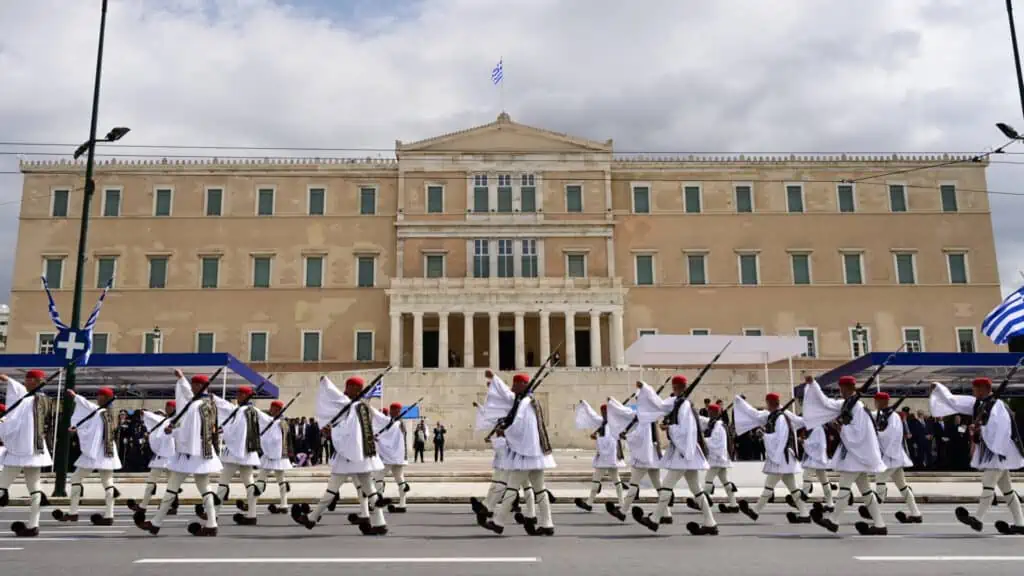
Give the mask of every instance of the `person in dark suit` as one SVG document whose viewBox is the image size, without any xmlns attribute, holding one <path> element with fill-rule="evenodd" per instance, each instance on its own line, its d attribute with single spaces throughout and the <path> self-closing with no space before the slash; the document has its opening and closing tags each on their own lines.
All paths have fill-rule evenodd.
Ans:
<svg viewBox="0 0 1024 576">
<path fill-rule="evenodd" d="M 318 427 L 314 425 L 308 425 L 306 431 L 306 443 L 309 448 L 309 456 L 311 465 L 315 465 L 319 464 L 321 451 L 321 442 L 320 431 Z"/>
</svg>

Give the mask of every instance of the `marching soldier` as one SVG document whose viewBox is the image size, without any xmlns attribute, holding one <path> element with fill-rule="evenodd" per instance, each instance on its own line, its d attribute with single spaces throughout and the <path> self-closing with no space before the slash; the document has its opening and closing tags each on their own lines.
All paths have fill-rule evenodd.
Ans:
<svg viewBox="0 0 1024 576">
<path fill-rule="evenodd" d="M 173 399 L 165 403 L 165 411 L 143 411 L 143 423 L 148 431 L 148 440 L 153 456 L 149 463 L 150 472 L 147 478 L 142 501 L 137 503 L 134 499 L 128 499 L 125 505 L 137 516 L 144 520 L 147 508 L 158 487 L 158 483 L 166 481 L 168 474 L 167 465 L 175 455 L 174 439 L 163 428 L 157 425 L 169 415 L 173 416 L 176 411 L 176 403 Z M 176 498 L 167 514 L 172 515 L 177 515 L 178 501 Z"/>
<path fill-rule="evenodd" d="M 219 478 L 217 493 L 217 502 L 222 503 L 228 499 L 230 492 L 230 482 L 237 473 L 246 491 L 246 500 L 243 505 L 241 499 L 236 503 L 237 507 L 245 512 L 236 512 L 233 516 L 233 521 L 240 525 L 255 525 L 258 521 L 256 515 L 256 504 L 260 491 L 254 481 L 255 470 L 259 467 L 262 449 L 259 434 L 259 422 L 258 411 L 252 403 L 253 389 L 248 386 L 240 386 L 236 394 L 237 406 L 215 395 L 211 396 L 217 407 L 220 427 L 224 440 L 224 448 L 221 457 L 223 468 Z M 196 516 L 205 520 L 205 511 L 201 505 L 196 505 Z"/>
<path fill-rule="evenodd" d="M 705 478 L 704 490 L 707 495 L 713 495 L 715 487 L 714 482 L 717 477 L 726 493 L 727 502 L 719 504 L 720 513 L 736 513 L 740 511 L 736 500 L 737 486 L 729 479 L 729 471 L 733 466 L 730 456 L 729 443 L 729 433 L 727 429 L 727 423 L 720 404 L 714 403 L 708 406 L 709 418 L 699 417 L 707 449 L 707 459 L 710 467 Z M 699 504 L 691 497 L 687 497 L 687 506 L 699 511 Z"/>
<path fill-rule="evenodd" d="M 48 504 L 48 500 L 40 488 L 41 469 L 52 466 L 53 462 L 45 441 L 45 421 L 50 412 L 51 400 L 39 390 L 47 376 L 40 370 L 29 370 L 24 385 L 5 374 L 0 374 L 0 380 L 7 384 L 6 399 L 9 407 L 0 418 L 0 439 L 6 448 L 0 465 L 3 469 L 0 475 L 0 507 L 5 507 L 9 502 L 9 488 L 22 473 L 30 498 L 28 522 L 17 521 L 10 526 L 16 537 L 38 537 L 40 507 Z"/>
<path fill-rule="evenodd" d="M 280 504 L 269 504 L 268 509 L 271 514 L 289 514 L 288 495 L 290 491 L 290 483 L 285 480 L 285 471 L 292 470 L 290 459 L 294 452 L 291 436 L 288 429 L 288 424 L 280 415 L 284 407 L 283 401 L 275 400 L 271 403 L 269 416 L 261 411 L 256 412 L 259 419 L 260 435 L 260 440 L 263 453 L 260 462 L 259 476 L 257 482 L 259 492 L 265 492 L 269 473 L 273 472 L 279 490 Z"/>
<path fill-rule="evenodd" d="M 406 496 L 410 489 L 409 484 L 405 481 L 404 468 L 408 463 L 407 458 L 407 440 L 405 423 L 399 420 L 403 406 L 399 403 L 391 403 L 388 409 L 388 413 L 392 421 L 397 421 L 397 424 L 385 424 L 378 432 L 376 439 L 378 451 L 385 468 L 375 473 L 375 482 L 378 491 L 381 495 L 385 495 L 385 473 L 390 473 L 396 484 L 399 496 L 399 501 L 398 505 L 388 504 L 388 511 L 392 513 L 406 513 Z"/>
<path fill-rule="evenodd" d="M 624 484 L 620 477 L 620 470 L 625 467 L 622 442 L 618 436 L 610 432 L 607 417 L 607 404 L 600 405 L 601 416 L 597 415 L 585 400 L 581 400 L 576 409 L 576 425 L 578 429 L 593 430 L 590 437 L 596 441 L 596 453 L 593 459 L 593 466 L 594 470 L 591 489 L 587 499 L 576 498 L 574 502 L 577 507 L 588 512 L 592 511 L 595 498 L 601 492 L 603 477 L 608 476 L 616 491 L 616 504 L 621 508 L 623 501 Z"/>
<path fill-rule="evenodd" d="M 802 443 L 803 451 L 803 457 L 801 464 L 804 470 L 803 490 L 805 494 L 811 494 L 813 490 L 813 480 L 817 480 L 822 488 L 823 496 L 823 510 L 829 512 L 834 511 L 833 486 L 826 476 L 829 468 L 828 457 L 828 439 L 824 426 L 819 426 L 809 431 L 805 428 L 799 431 L 805 436 Z"/>
<path fill-rule="evenodd" d="M 909 513 L 900 510 L 894 515 L 901 524 L 921 523 L 923 519 L 911 487 L 906 482 L 904 468 L 914 466 L 906 448 L 904 422 L 897 412 L 888 409 L 890 397 L 886 392 L 877 392 L 874 397 L 876 411 L 874 416 L 882 457 L 886 470 L 876 476 L 876 493 L 879 497 L 879 501 L 884 503 L 886 499 L 886 482 L 891 479 L 904 497 L 904 503 Z M 862 518 L 870 519 L 870 514 L 865 506 L 859 506 L 859 513 Z"/>
</svg>

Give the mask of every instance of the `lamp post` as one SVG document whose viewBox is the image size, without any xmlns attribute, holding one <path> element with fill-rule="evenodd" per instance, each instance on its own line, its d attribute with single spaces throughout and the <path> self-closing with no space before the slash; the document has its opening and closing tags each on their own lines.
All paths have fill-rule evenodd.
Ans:
<svg viewBox="0 0 1024 576">
<path fill-rule="evenodd" d="M 153 353 L 157 354 L 162 353 L 162 333 L 159 326 L 154 326 L 153 332 L 154 338 Z"/>
<path fill-rule="evenodd" d="M 859 349 L 859 355 L 865 355 L 867 350 L 866 341 L 867 331 L 859 321 L 852 332 Z"/>
<path fill-rule="evenodd" d="M 95 183 L 93 179 L 95 145 L 99 142 L 113 142 L 120 139 L 130 131 L 127 127 L 114 127 L 101 141 L 96 138 L 105 28 L 108 0 L 102 0 L 100 27 L 89 140 L 77 148 L 73 158 L 78 159 L 83 153 L 87 153 L 85 180 L 73 299 L 71 329 L 78 330 L 81 324 L 81 306 L 84 278 L 85 254 L 91 201 L 95 188 Z M 61 417 L 57 432 L 55 451 L 56 459 L 54 468 L 55 476 L 53 496 L 58 497 L 66 496 L 66 479 L 68 464 L 70 443 L 68 434 L 74 405 L 71 395 L 64 395 Z M 67 369 L 65 384 L 66 390 L 74 390 L 76 379 L 76 366 L 72 363 Z"/>
</svg>

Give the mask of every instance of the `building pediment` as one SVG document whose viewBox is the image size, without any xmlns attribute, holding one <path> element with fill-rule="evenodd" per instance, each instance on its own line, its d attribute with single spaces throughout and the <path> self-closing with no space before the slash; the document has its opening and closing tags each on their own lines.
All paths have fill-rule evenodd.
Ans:
<svg viewBox="0 0 1024 576">
<path fill-rule="evenodd" d="M 487 124 L 411 143 L 396 142 L 396 153 L 400 156 L 404 153 L 428 154 L 489 153 L 521 153 L 525 154 L 568 153 L 610 153 L 612 149 L 612 139 L 600 142 L 579 138 L 560 133 L 513 122 L 507 113 L 502 112 L 495 121 Z"/>
</svg>

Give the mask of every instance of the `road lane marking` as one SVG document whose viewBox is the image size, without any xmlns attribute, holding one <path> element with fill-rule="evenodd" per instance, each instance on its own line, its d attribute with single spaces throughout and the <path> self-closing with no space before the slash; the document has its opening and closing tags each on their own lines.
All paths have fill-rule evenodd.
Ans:
<svg viewBox="0 0 1024 576">
<path fill-rule="evenodd" d="M 535 563 L 541 560 L 535 557 L 452 557 L 386 558 L 353 558 L 349 557 L 339 558 L 230 558 L 217 557 L 219 558 L 147 558 L 134 561 L 135 564 L 261 564 L 269 563 L 274 564 L 314 564 L 318 563 L 335 564 L 419 563 Z"/>
<path fill-rule="evenodd" d="M 950 561 L 957 562 L 994 562 L 1017 561 L 1024 561 L 1024 556 L 856 556 L 853 558 L 860 561 L 879 562 L 933 562 L 931 561 L 944 562 Z"/>
<path fill-rule="evenodd" d="M 19 551 L 24 550 L 24 548 L 16 547 L 10 548 L 4 547 L 0 547 L 0 551 Z"/>
<path fill-rule="evenodd" d="M 0 541 L 9 541 L 26 542 L 26 540 L 33 542 L 43 542 L 66 541 L 79 541 L 83 539 L 73 537 L 69 538 L 51 537 L 36 537 L 27 539 L 23 537 L 0 537 Z"/>
</svg>

